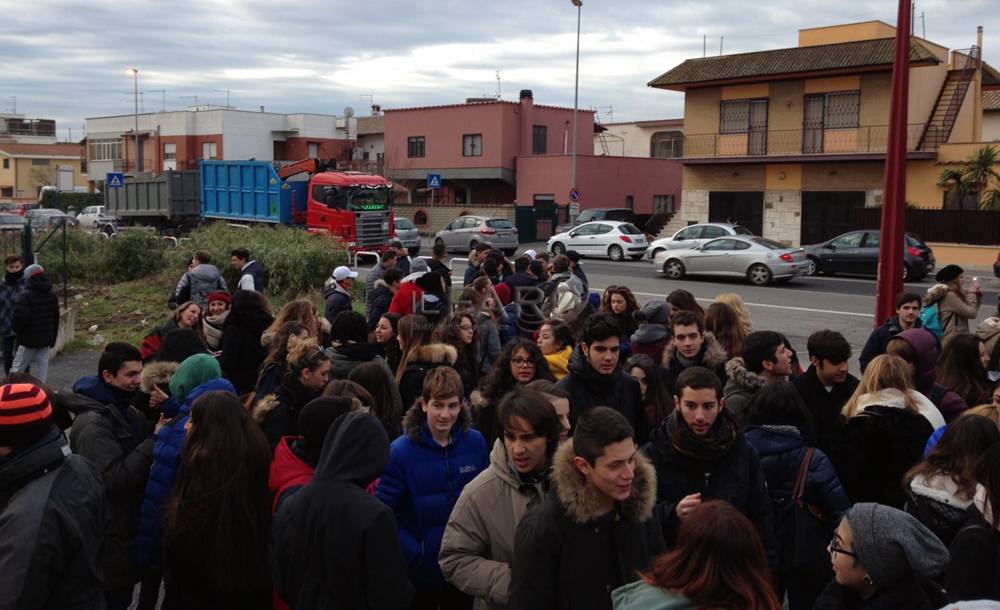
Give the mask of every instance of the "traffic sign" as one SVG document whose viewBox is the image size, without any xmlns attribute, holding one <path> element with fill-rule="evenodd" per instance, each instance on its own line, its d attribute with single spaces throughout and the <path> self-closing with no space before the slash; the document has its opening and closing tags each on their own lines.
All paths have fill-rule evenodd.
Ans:
<svg viewBox="0 0 1000 610">
<path fill-rule="evenodd" d="M 432 189 L 440 189 L 442 182 L 442 178 L 440 174 L 427 174 L 427 188 Z"/>
<path fill-rule="evenodd" d="M 581 198 L 581 193 L 579 189 L 573 187 L 569 193 L 569 197 L 571 202 L 579 202 Z"/>
<path fill-rule="evenodd" d="M 120 188 L 124 186 L 124 173 L 106 173 L 106 187 L 111 188 Z"/>
</svg>

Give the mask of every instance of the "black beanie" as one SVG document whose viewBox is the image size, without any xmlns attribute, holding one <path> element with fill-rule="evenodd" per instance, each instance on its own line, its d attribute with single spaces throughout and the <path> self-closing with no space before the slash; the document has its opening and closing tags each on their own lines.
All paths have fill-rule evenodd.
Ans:
<svg viewBox="0 0 1000 610">
<path fill-rule="evenodd" d="M 334 422 L 339 416 L 351 411 L 353 407 L 353 400 L 348 397 L 327 397 L 323 396 L 310 401 L 299 413 L 297 420 L 298 432 L 304 438 L 296 445 L 304 452 L 306 461 L 314 466 L 318 463 L 323 444 L 328 431 Z"/>
<path fill-rule="evenodd" d="M 964 271 L 961 267 L 955 264 L 949 264 L 939 270 L 935 276 L 935 280 L 940 283 L 944 283 L 946 284 L 959 277 Z"/>
</svg>

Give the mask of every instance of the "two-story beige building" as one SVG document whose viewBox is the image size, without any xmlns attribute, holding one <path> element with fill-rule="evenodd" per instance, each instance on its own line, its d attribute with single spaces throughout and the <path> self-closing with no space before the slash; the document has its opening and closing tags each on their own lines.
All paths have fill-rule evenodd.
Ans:
<svg viewBox="0 0 1000 610">
<path fill-rule="evenodd" d="M 651 87 L 685 92 L 682 193 L 680 209 L 664 232 L 695 222 L 736 220 L 759 234 L 795 245 L 817 242 L 851 229 L 855 207 L 876 206 L 882 203 L 895 28 L 879 21 L 800 30 L 798 47 L 687 60 L 649 83 Z M 966 158 L 983 140 L 983 68 L 978 47 L 955 52 L 925 39 L 911 39 L 907 139 L 907 201 L 915 206 L 941 208 L 945 190 L 937 185 L 939 173 L 947 165 Z"/>
</svg>

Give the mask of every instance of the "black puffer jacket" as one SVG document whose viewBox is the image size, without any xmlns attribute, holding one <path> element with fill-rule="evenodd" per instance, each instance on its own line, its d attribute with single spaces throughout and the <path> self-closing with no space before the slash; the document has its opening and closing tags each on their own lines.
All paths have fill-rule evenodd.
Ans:
<svg viewBox="0 0 1000 610">
<path fill-rule="evenodd" d="M 619 365 L 611 375 L 601 375 L 591 366 L 578 346 L 570 356 L 569 373 L 556 385 L 569 393 L 570 410 L 569 419 L 573 428 L 580 415 L 594 407 L 605 406 L 613 408 L 623 415 L 631 424 L 635 433 L 635 441 L 641 445 L 649 439 L 648 423 L 642 406 L 640 386 L 637 381 L 623 371 Z"/>
<path fill-rule="evenodd" d="M 224 377 L 232 382 L 238 395 L 242 395 L 254 389 L 262 363 L 267 358 L 267 349 L 262 346 L 261 339 L 263 333 L 274 320 L 269 313 L 261 309 L 247 297 L 243 297 L 239 300 L 246 305 L 237 309 L 236 300 L 223 326 L 222 347 L 219 363 Z M 239 291 L 238 295 L 248 291 Z"/>
<path fill-rule="evenodd" d="M 805 373 L 794 379 L 793 383 L 812 415 L 815 423 L 815 439 L 816 447 L 824 451 L 828 451 L 832 437 L 842 428 L 844 421 L 840 411 L 850 398 L 859 383 L 858 379 L 852 375 L 848 374 L 844 382 L 834 385 L 831 390 L 827 391 L 824 385 L 819 379 L 814 366 L 810 366 Z"/>
<path fill-rule="evenodd" d="M 17 337 L 19 344 L 29 348 L 54 347 L 58 335 L 60 311 L 57 296 L 52 293 L 52 282 L 46 274 L 39 273 L 26 280 L 25 289 L 18 297 L 14 305 L 12 317 L 12 328 Z"/>
<path fill-rule="evenodd" d="M 771 567 L 776 566 L 777 560 L 773 510 L 759 456 L 742 434 L 738 435 L 729 449 L 714 461 L 704 462 L 679 452 L 673 444 L 678 424 L 678 415 L 676 411 L 654 430 L 648 443 L 642 449 L 652 462 L 657 474 L 657 505 L 655 511 L 669 546 L 674 544 L 680 523 L 675 506 L 687 495 L 700 492 L 702 501 L 725 500 L 745 514 L 758 527 Z M 723 410 L 719 418 L 727 415 Z"/>
<path fill-rule="evenodd" d="M 102 580 L 101 554 L 108 517 L 106 497 L 102 490 L 100 474 L 89 461 L 77 455 L 70 454 L 66 441 L 58 429 L 52 428 L 48 436 L 36 444 L 0 460 L 0 607 L 11 608 L 98 610 L 105 607 Z"/>
<path fill-rule="evenodd" d="M 421 395 L 424 378 L 429 371 L 440 366 L 453 366 L 457 358 L 457 352 L 454 347 L 446 344 L 429 344 L 417 349 L 406 366 L 399 382 L 399 387 L 403 408 L 408 410 Z"/>
<path fill-rule="evenodd" d="M 967 513 L 968 519 L 961 529 L 956 535 L 950 547 L 952 559 L 945 576 L 945 585 L 953 600 L 963 600 L 986 599 L 1000 601 L 1000 528 L 989 523 L 978 508 L 972 506 Z"/>
<path fill-rule="evenodd" d="M 969 508 L 972 502 L 963 500 L 948 491 L 947 487 L 955 485 L 947 475 L 935 475 L 930 480 L 919 474 L 905 488 L 906 497 L 905 510 L 916 518 L 936 535 L 946 546 L 950 545 L 957 532 L 967 521 Z"/>
<path fill-rule="evenodd" d="M 280 384 L 271 395 L 262 397 L 253 408 L 252 417 L 259 423 L 273 450 L 283 436 L 294 436 L 298 434 L 297 417 L 302 408 L 312 400 L 320 396 L 320 391 L 308 389 L 296 380 Z"/>
<path fill-rule="evenodd" d="M 941 589 L 928 581 L 923 581 L 913 577 L 892 587 L 880 591 L 872 597 L 866 600 L 854 591 L 838 584 L 832 580 L 821 593 L 813 606 L 812 610 L 934 610 L 939 607 L 946 601 L 943 597 Z"/>
</svg>

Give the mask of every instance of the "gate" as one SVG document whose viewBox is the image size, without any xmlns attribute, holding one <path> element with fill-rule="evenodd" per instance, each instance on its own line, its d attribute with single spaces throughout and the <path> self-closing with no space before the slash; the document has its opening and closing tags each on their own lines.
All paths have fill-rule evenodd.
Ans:
<svg viewBox="0 0 1000 610">
<path fill-rule="evenodd" d="M 744 192 L 712 191 L 709 196 L 709 222 L 727 223 L 732 222 L 740 224 L 758 236 L 763 235 L 763 192 L 758 191 Z"/>
<path fill-rule="evenodd" d="M 855 224 L 855 210 L 865 207 L 865 191 L 803 191 L 802 196 L 802 208 L 800 242 L 804 245 L 820 243 L 841 234 L 858 228 Z"/>
</svg>

